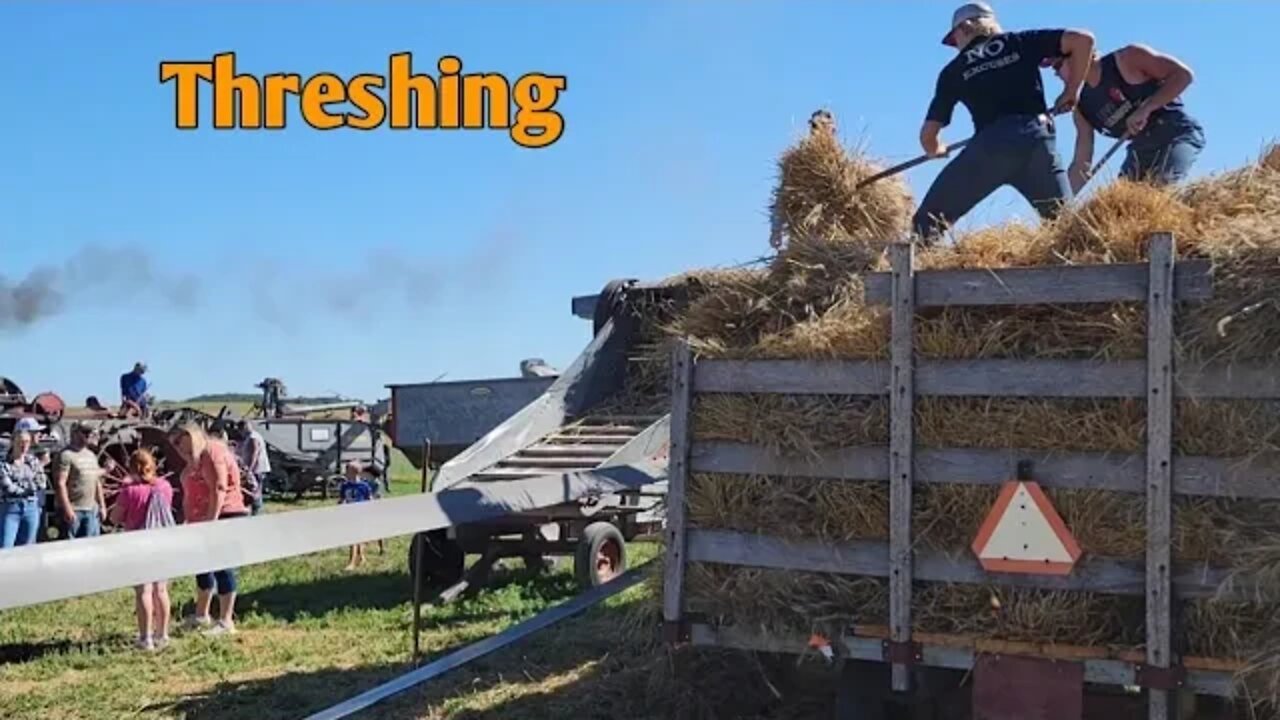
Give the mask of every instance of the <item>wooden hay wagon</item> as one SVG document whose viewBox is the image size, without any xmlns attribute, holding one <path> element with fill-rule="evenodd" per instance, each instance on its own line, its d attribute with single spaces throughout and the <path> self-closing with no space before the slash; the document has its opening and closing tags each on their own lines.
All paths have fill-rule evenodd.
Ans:
<svg viewBox="0 0 1280 720">
<path fill-rule="evenodd" d="M 866 277 L 866 301 L 891 306 L 888 360 L 696 359 L 684 342 L 673 348 L 671 437 L 663 603 L 664 634 L 668 642 L 765 652 L 825 654 L 845 667 L 836 700 L 838 717 L 878 718 L 895 699 L 931 709 L 916 717 L 946 717 L 946 707 L 976 718 L 1079 720 L 1098 689 L 1131 706 L 1105 717 L 1212 717 L 1204 709 L 1240 695 L 1245 657 L 1195 656 L 1180 647 L 1182 603 L 1204 601 L 1257 602 L 1249 578 L 1207 561 L 1181 562 L 1174 551 L 1174 504 L 1187 498 L 1269 500 L 1280 498 L 1280 462 L 1272 455 L 1226 458 L 1174 454 L 1175 402 L 1194 399 L 1273 400 L 1280 398 L 1280 366 L 1175 362 L 1174 307 L 1213 296 L 1211 266 L 1205 261 L 1176 262 L 1172 235 L 1152 236 L 1147 263 L 980 270 L 915 271 L 913 245 L 891 247 L 892 271 Z M 916 542 L 920 527 L 913 527 L 913 498 L 943 484 L 999 488 L 1017 480 L 1031 480 L 1048 491 L 1095 490 L 1124 494 L 1145 507 L 1145 558 L 1108 557 L 1086 551 L 1063 573 L 988 571 L 973 551 L 947 552 Z M 917 313 L 943 307 L 1066 305 L 1141 302 L 1146 306 L 1146 360 L 1028 359 L 937 360 L 920 358 L 912 342 Z M 917 398 L 1127 399 L 1145 406 L 1145 454 L 1049 451 L 1023 448 L 922 447 L 918 439 Z M 817 539 L 817 527 L 774 533 L 699 525 L 690 514 L 691 481 L 706 473 L 724 474 L 744 484 L 761 478 L 820 479 L 888 485 L 886 539 L 837 541 Z M 913 622 L 914 601 L 933 588 L 978 586 L 1126 598 L 1138 608 L 1130 645 L 1004 639 L 997 633 L 934 632 Z M 698 439 L 698 402 L 709 395 L 864 396 L 888 401 L 888 446 L 846 446 L 807 456 L 767 448 L 764 443 Z M 732 601 L 692 608 L 691 577 L 699 567 L 805 574 L 884 583 L 884 617 L 851 622 L 825 634 L 799 627 L 782 630 L 738 617 Z M 941 674 L 946 692 L 928 690 Z"/>
</svg>

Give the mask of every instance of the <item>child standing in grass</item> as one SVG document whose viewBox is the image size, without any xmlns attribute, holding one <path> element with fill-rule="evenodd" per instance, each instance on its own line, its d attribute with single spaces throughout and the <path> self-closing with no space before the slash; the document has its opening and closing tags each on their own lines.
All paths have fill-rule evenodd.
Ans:
<svg viewBox="0 0 1280 720">
<path fill-rule="evenodd" d="M 345 504 L 368 501 L 374 498 L 376 490 L 363 478 L 360 466 L 354 462 L 346 464 L 344 481 L 339 485 L 339 504 Z M 358 543 L 351 546 L 349 562 L 345 569 L 349 572 L 364 563 L 363 543 Z"/>
<path fill-rule="evenodd" d="M 373 499 L 380 499 L 382 494 L 379 479 L 379 472 L 375 466 L 366 466 L 361 473 L 362 478 L 369 487 Z M 379 555 L 385 554 L 385 541 L 382 539 L 378 539 Z"/>
<path fill-rule="evenodd" d="M 168 481 L 157 477 L 157 464 L 153 455 L 144 448 L 134 452 L 129 459 L 130 477 L 128 483 L 123 486 L 111 511 L 111 519 L 127 531 L 131 531 L 171 526 L 175 524 L 171 510 L 174 491 Z M 151 650 L 163 648 L 169 641 L 168 633 L 170 606 L 167 579 L 135 586 L 135 607 L 139 634 L 136 644 L 140 649 Z"/>
</svg>

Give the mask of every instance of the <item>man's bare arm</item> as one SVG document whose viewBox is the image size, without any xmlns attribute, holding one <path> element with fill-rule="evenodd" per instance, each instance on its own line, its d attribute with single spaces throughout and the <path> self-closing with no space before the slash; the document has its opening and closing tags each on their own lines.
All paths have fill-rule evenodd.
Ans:
<svg viewBox="0 0 1280 720">
<path fill-rule="evenodd" d="M 1069 180 L 1073 194 L 1079 191 L 1088 179 L 1094 151 L 1094 129 L 1078 109 L 1073 112 L 1073 118 L 1076 130 L 1075 146 L 1073 159 L 1068 171 Z"/>
<path fill-rule="evenodd" d="M 1144 110 L 1149 113 L 1166 105 L 1181 95 L 1194 80 L 1194 75 L 1187 65 L 1173 56 L 1161 53 L 1145 45 L 1135 44 L 1129 45 L 1117 52 L 1117 65 L 1123 77 L 1127 80 L 1142 82 L 1154 80 L 1160 83 L 1160 87 L 1144 104 Z"/>
<path fill-rule="evenodd" d="M 1064 77 L 1064 89 L 1053 108 L 1056 113 L 1071 111 L 1077 103 L 1091 63 L 1095 44 L 1094 36 L 1088 30 L 1064 30 L 1060 43 L 1060 51 L 1066 58 Z"/>
<path fill-rule="evenodd" d="M 926 154 L 932 157 L 939 157 L 946 154 L 947 150 L 946 145 L 939 140 L 939 134 L 943 126 L 941 123 L 934 121 L 927 121 L 923 124 L 920 134 L 920 143 L 922 148 Z"/>
<path fill-rule="evenodd" d="M 58 472 L 55 483 L 56 496 L 63 513 L 64 517 L 73 517 L 74 513 L 70 503 L 69 494 L 67 487 L 70 469 L 64 463 Z"/>
</svg>

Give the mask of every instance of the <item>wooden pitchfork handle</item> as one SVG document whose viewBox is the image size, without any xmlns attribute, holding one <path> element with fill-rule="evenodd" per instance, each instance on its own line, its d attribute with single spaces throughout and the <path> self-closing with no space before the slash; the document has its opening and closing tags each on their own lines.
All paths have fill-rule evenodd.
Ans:
<svg viewBox="0 0 1280 720">
<path fill-rule="evenodd" d="M 1127 132 L 1116 140 L 1104 155 L 1090 170 L 1089 174 L 1081 185 L 1074 193 L 1078 194 L 1119 149 L 1124 142 L 1130 138 Z"/>
<path fill-rule="evenodd" d="M 886 169 L 863 180 L 856 185 L 854 189 L 859 189 L 880 180 L 897 174 L 934 159 L 933 155 L 923 154 L 912 159 Z M 937 157 L 948 157 L 951 150 L 961 148 L 968 144 L 973 138 L 971 137 L 949 145 L 947 154 Z M 1055 116 L 1065 114 L 1072 111 L 1055 111 L 1048 113 L 1050 120 Z"/>
<path fill-rule="evenodd" d="M 859 189 L 882 179 L 895 175 L 936 158 L 927 154 L 923 154 L 917 157 L 886 169 L 863 180 L 856 185 L 854 189 Z M 968 144 L 973 138 L 969 138 L 949 145 L 947 156 L 951 150 L 961 148 Z"/>
</svg>

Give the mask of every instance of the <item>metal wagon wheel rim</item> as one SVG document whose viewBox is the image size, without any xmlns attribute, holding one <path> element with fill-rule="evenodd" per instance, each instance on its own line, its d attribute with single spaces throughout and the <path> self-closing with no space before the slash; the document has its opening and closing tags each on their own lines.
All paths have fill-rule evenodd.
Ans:
<svg viewBox="0 0 1280 720">
<path fill-rule="evenodd" d="M 610 539 L 601 544 L 596 553 L 595 560 L 596 575 L 601 583 L 607 582 L 619 574 L 620 570 L 622 550 L 616 540 Z"/>
</svg>

